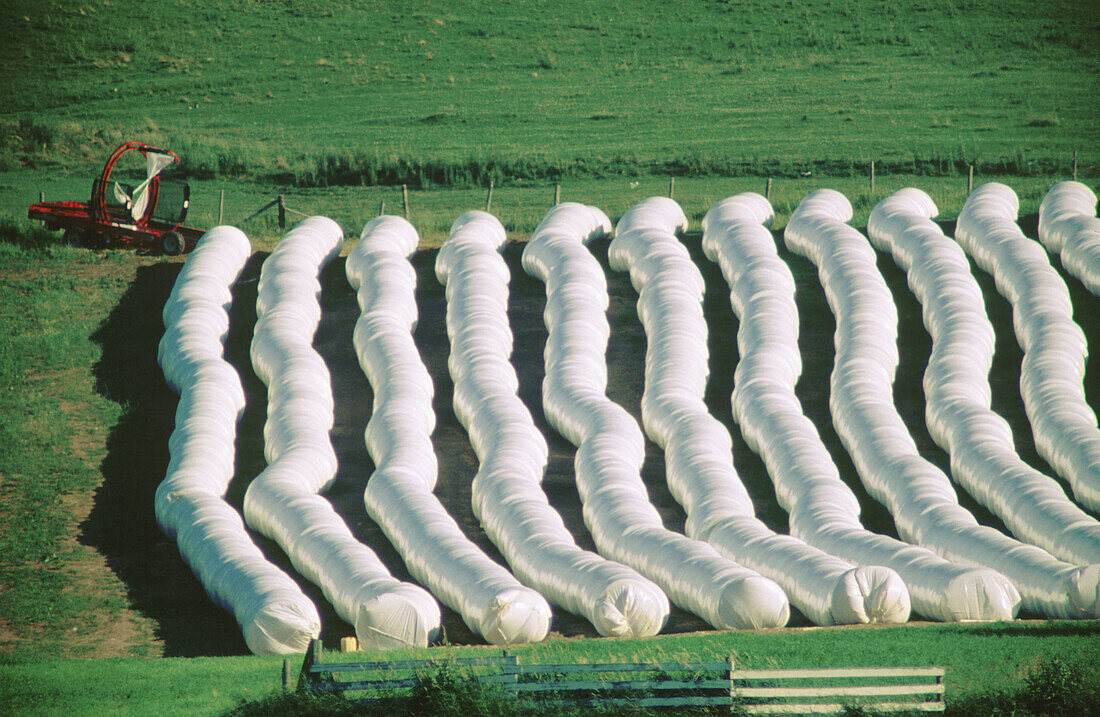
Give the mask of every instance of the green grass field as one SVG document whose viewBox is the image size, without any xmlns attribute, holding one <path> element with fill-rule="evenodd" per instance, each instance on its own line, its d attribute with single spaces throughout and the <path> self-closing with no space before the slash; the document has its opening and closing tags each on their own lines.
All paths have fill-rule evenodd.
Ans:
<svg viewBox="0 0 1100 717">
<path fill-rule="evenodd" d="M 807 191 L 832 186 L 851 198 L 859 227 L 877 200 L 906 185 L 927 190 L 950 221 L 966 199 L 966 166 L 974 165 L 975 183 L 997 179 L 1015 188 L 1031 230 L 1039 202 L 1051 183 L 1068 177 L 1074 150 L 1084 182 L 1100 178 L 1100 132 L 1094 120 L 1100 94 L 1100 4 L 1052 0 L 927 0 L 889 5 L 862 0 L 660 3 L 509 0 L 500 3 L 213 0 L 7 0 L 0 5 L 0 699 L 18 714 L 217 714 L 277 687 L 278 659 L 206 656 L 239 653 L 231 617 L 211 606 L 169 542 L 155 530 L 147 500 L 163 472 L 173 400 L 154 363 L 160 308 L 181 261 L 138 252 L 73 250 L 28 225 L 25 208 L 36 200 L 84 199 L 105 157 L 122 140 L 140 139 L 176 150 L 184 161 L 171 172 L 192 182 L 192 227 L 217 223 L 219 192 L 225 191 L 225 222 L 236 224 L 280 193 L 292 210 L 336 218 L 351 242 L 384 201 L 388 214 L 401 211 L 401 183 L 410 188 L 410 215 L 428 247 L 438 247 L 459 212 L 485 206 L 486 184 L 495 182 L 492 207 L 515 240 L 523 240 L 552 202 L 555 182 L 565 198 L 598 205 L 614 218 L 643 197 L 667 193 L 674 175 L 676 197 L 694 221 L 723 196 L 771 187 L 780 228 Z M 603 659 L 614 656 L 684 659 L 735 652 L 751 665 L 946 663 L 950 700 L 1013 687 L 1045 655 L 1067 655 L 1097 670 L 1098 621 L 665 636 L 645 643 L 561 638 L 520 650 L 534 659 Z M 887 279 L 899 300 L 904 355 L 896 398 L 923 452 L 945 461 L 921 427 L 920 371 L 928 340 L 902 275 L 886 267 Z M 1014 386 L 1020 366 L 1006 305 L 983 278 L 990 314 L 999 331 L 996 408 L 1010 420 L 1026 460 L 1037 462 Z M 828 311 L 819 290 L 799 297 L 814 331 L 800 396 L 826 422 Z M 257 251 L 271 250 L 281 233 L 271 212 L 244 225 Z M 1071 293 L 1091 344 L 1100 345 L 1095 299 L 1071 282 Z M 739 442 L 738 470 L 757 486 L 768 486 L 763 467 Z M 616 328 L 634 321 L 629 285 L 622 277 Z M 632 324 L 618 344 L 620 355 L 639 355 L 644 339 Z M 763 518 L 781 526 L 786 517 L 761 489 Z M 884 511 L 864 499 L 869 524 L 890 531 Z M 787 256 L 802 286 L 817 282 L 811 267 Z M 728 411 L 728 378 L 710 391 Z M 165 654 L 202 655 L 198 659 L 141 659 Z M 872 160 L 879 175 L 872 193 L 866 173 Z M 723 289 L 707 300 L 727 312 Z"/>
<path fill-rule="evenodd" d="M 396 3 L 313 0 L 160 3 L 135 0 L 12 0 L 0 12 L 0 169 L 53 164 L 83 168 L 98 164 L 118 139 L 135 137 L 169 144 L 180 151 L 191 174 L 273 177 L 308 185 L 377 183 L 462 184 L 640 173 L 795 175 L 815 167 L 845 174 L 873 159 L 881 169 L 939 173 L 966 161 L 1017 174 L 1067 166 L 1074 149 L 1091 168 L 1099 160 L 1100 135 L 1093 121 L 1100 42 L 1100 5 L 1046 0 L 965 3 L 937 0 L 901 5 L 835 0 L 806 4 L 764 0 L 687 3 L 562 1 Z"/>
<path fill-rule="evenodd" d="M 225 191 L 223 222 L 236 225 L 279 194 L 285 195 L 287 208 L 300 213 L 327 215 L 340 223 L 350 241 L 357 238 L 365 222 L 377 215 L 383 203 L 386 213 L 402 213 L 402 190 L 391 186 L 298 187 L 274 184 L 211 179 L 190 181 L 192 196 L 188 224 L 205 229 L 218 223 L 219 192 Z M 815 176 L 774 179 L 770 198 L 777 213 L 776 227 L 782 227 L 803 196 L 814 189 L 829 187 L 845 193 L 853 203 L 855 225 L 862 226 L 875 203 L 902 187 L 913 186 L 923 189 L 938 203 L 942 219 L 954 219 L 966 199 L 967 176 L 937 176 L 900 174 L 877 177 L 873 195 L 866 177 Z M 40 169 L 0 172 L 0 214 L 25 227 L 26 208 L 43 193 L 47 201 L 83 198 L 90 194 L 92 179 L 86 176 Z M 409 190 L 409 217 L 422 237 L 422 246 L 435 247 L 441 244 L 455 218 L 464 211 L 485 208 L 487 192 L 482 188 L 433 188 Z M 614 218 L 645 197 L 668 194 L 669 183 L 666 177 L 647 176 L 624 178 L 574 178 L 560 182 L 562 200 L 595 204 Z M 512 186 L 494 188 L 491 208 L 505 226 L 511 238 L 523 240 L 553 204 L 554 186 Z M 707 177 L 676 178 L 673 194 L 696 227 L 708 208 L 721 199 L 746 190 L 764 194 L 767 180 L 757 177 Z M 1039 203 L 1054 182 L 1067 176 L 978 175 L 973 182 L 1000 181 L 1009 184 L 1019 196 L 1022 216 L 1037 214 Z M 257 248 L 270 249 L 281 234 L 273 210 L 241 225 Z M 294 222 L 300 217 L 290 214 L 287 221 Z"/>
<path fill-rule="evenodd" d="M 804 631 L 777 630 L 752 633 L 706 633 L 671 636 L 635 641 L 602 639 L 562 640 L 511 649 L 521 661 L 536 663 L 626 661 L 692 662 L 733 658 L 738 666 L 749 668 L 826 666 L 862 664 L 893 665 L 942 665 L 947 668 L 946 693 L 949 707 L 967 705 L 985 695 L 1012 691 L 1031 670 L 1054 656 L 1079 667 L 1091 682 L 1100 677 L 1100 626 L 1095 622 L 1075 623 L 999 623 L 964 626 L 906 626 L 889 628 Z M 132 658 L 94 661 L 48 660 L 0 665 L 0 694 L 17 714 L 52 715 L 110 714 L 218 715 L 244 700 L 255 700 L 275 693 L 280 689 L 281 661 L 279 657 L 238 657 L 148 660 Z M 390 657 L 438 659 L 483 654 L 492 648 L 466 647 L 384 653 Z M 343 655 L 329 653 L 325 659 L 340 662 L 379 657 L 363 653 Z M 296 671 L 301 658 L 292 658 L 292 665 Z"/>
</svg>

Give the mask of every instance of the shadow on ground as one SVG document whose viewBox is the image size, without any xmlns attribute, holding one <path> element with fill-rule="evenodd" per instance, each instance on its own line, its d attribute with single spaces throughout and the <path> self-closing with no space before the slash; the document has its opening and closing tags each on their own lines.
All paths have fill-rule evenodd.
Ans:
<svg viewBox="0 0 1100 717">
<path fill-rule="evenodd" d="M 139 267 L 135 279 L 105 322 L 92 335 L 103 351 L 94 371 L 98 393 L 122 406 L 122 415 L 108 437 L 108 453 L 102 465 L 103 482 L 95 494 L 92 511 L 82 527 L 81 541 L 99 551 L 127 588 L 129 602 L 135 610 L 156 621 L 156 638 L 163 642 L 165 654 L 182 656 L 238 654 L 246 650 L 234 619 L 211 602 L 180 557 L 175 546 L 157 527 L 153 511 L 153 498 L 157 484 L 163 479 L 168 459 L 167 440 L 173 428 L 177 397 L 166 385 L 156 360 L 156 348 L 163 331 L 160 312 L 182 265 L 168 262 Z"/>
</svg>

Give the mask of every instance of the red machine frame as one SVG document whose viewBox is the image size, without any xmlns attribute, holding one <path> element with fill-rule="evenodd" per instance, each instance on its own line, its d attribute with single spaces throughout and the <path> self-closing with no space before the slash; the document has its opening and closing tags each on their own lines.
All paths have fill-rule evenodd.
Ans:
<svg viewBox="0 0 1100 717">
<path fill-rule="evenodd" d="M 121 157 L 131 151 L 138 151 L 144 157 L 150 152 L 168 155 L 176 162 L 180 159 L 173 151 L 133 141 L 120 145 L 109 157 L 98 180 L 94 184 L 90 201 L 86 203 L 77 201 L 43 202 L 32 205 L 28 211 L 28 218 L 43 221 L 48 230 L 64 230 L 69 240 L 74 243 L 93 245 L 99 243 L 115 242 L 126 245 L 158 246 L 167 254 L 179 254 L 192 248 L 204 231 L 182 225 L 189 205 L 189 186 L 177 182 L 184 194 L 177 221 L 154 218 L 160 196 L 160 178 L 159 173 L 149 180 L 146 208 L 140 217 L 132 217 L 129 205 L 113 207 L 107 201 L 106 193 L 111 174 Z"/>
</svg>

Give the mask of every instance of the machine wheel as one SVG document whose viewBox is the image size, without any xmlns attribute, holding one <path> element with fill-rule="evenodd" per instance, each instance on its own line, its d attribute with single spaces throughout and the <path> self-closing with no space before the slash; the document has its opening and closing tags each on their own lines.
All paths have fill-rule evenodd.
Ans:
<svg viewBox="0 0 1100 717">
<path fill-rule="evenodd" d="M 89 245 L 88 235 L 84 230 L 73 228 L 67 228 L 62 235 L 62 242 L 66 245 L 74 247 L 83 247 Z"/>
<path fill-rule="evenodd" d="M 163 234 L 161 238 L 161 246 L 165 254 L 173 256 L 183 253 L 185 249 L 185 243 L 183 238 L 178 232 L 172 231 L 168 231 Z"/>
</svg>

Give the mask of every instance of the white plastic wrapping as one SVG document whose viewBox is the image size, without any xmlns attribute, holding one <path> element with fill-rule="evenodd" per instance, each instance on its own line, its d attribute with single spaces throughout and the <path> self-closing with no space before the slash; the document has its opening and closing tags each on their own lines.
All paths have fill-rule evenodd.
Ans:
<svg viewBox="0 0 1100 717">
<path fill-rule="evenodd" d="M 366 223 L 359 242 L 348 256 L 346 271 L 349 282 L 357 291 L 361 314 L 352 337 L 360 363 L 374 390 L 374 409 L 365 434 L 366 445 L 377 467 L 365 490 L 365 507 L 400 553 L 411 574 L 428 587 L 443 602 L 459 613 L 470 628 L 493 644 L 516 644 L 540 641 L 548 634 L 551 615 L 550 606 L 540 594 L 524 586 L 471 542 L 432 492 L 437 478 L 437 465 L 430 436 L 435 424 L 432 381 L 418 353 L 411 333 L 416 324 L 415 273 L 407 258 L 417 249 L 418 237 L 412 225 L 399 217 L 383 216 Z"/>
<path fill-rule="evenodd" d="M 459 216 L 436 259 L 436 276 L 446 287 L 448 332 L 451 343 L 449 367 L 454 384 L 454 412 L 466 428 L 481 465 L 472 482 L 472 508 L 492 541 L 501 551 L 520 580 L 563 608 L 589 619 L 601 635 L 623 637 L 654 636 L 665 623 L 669 612 L 668 600 L 658 587 L 630 568 L 579 548 L 540 488 L 548 458 L 548 446 L 516 392 L 518 380 L 510 361 L 512 341 L 507 312 L 509 271 L 499 251 L 506 237 L 504 227 L 490 214 L 474 211 Z"/>
<path fill-rule="evenodd" d="M 568 202 L 551 209 L 526 246 L 522 259 L 525 271 L 546 283 L 547 301 L 543 319 L 549 331 L 545 351 L 546 372 L 543 387 L 543 408 L 550 425 L 578 447 L 575 459 L 576 482 L 583 504 L 584 519 L 601 554 L 629 565 L 659 585 L 673 602 L 719 628 L 754 628 L 784 625 L 789 618 L 789 602 L 779 586 L 772 581 L 720 555 L 711 545 L 665 529 L 657 512 L 648 499 L 640 474 L 644 458 L 644 438 L 634 418 L 606 397 L 607 368 L 605 354 L 610 329 L 604 312 L 609 302 L 602 268 L 584 245 L 593 238 L 607 235 L 611 228 L 606 216 L 596 208 Z"/>
<path fill-rule="evenodd" d="M 154 512 L 164 533 L 176 540 L 181 554 L 214 602 L 231 612 L 241 627 L 247 646 L 255 654 L 285 654 L 305 652 L 310 640 L 319 636 L 321 623 L 315 606 L 288 575 L 267 561 L 246 530 L 240 514 L 222 498 L 234 473 L 236 425 L 245 407 L 245 396 L 237 373 L 223 357 L 232 286 L 252 252 L 246 235 L 233 227 L 219 226 L 205 233 L 183 267 L 162 312 L 166 331 L 158 347 L 158 361 L 170 386 L 180 394 L 175 427 L 169 441 L 170 461 L 165 478 L 156 491 Z"/>
<path fill-rule="evenodd" d="M 1097 196 L 1085 185 L 1075 181 L 1057 183 L 1047 194 L 1040 205 L 1038 231 L 1039 239 L 1049 252 L 1059 254 L 1064 268 L 1079 279 L 1095 295 L 1100 296 L 1100 220 L 1097 216 Z"/>
<path fill-rule="evenodd" d="M 143 151 L 146 159 L 146 178 L 135 188 L 129 191 L 125 186 L 118 182 L 112 183 L 115 202 L 129 208 L 129 213 L 134 221 L 139 221 L 143 219 L 147 211 L 149 192 L 149 187 L 153 179 L 176 160 L 175 156 L 171 154 L 152 151 Z"/>
<path fill-rule="evenodd" d="M 258 288 L 257 317 L 251 349 L 253 368 L 268 387 L 268 418 L 264 428 L 267 468 L 252 481 L 243 503 L 248 524 L 280 544 L 301 574 L 320 587 L 339 615 L 354 626 L 360 645 L 367 649 L 426 646 L 441 626 L 439 606 L 423 588 L 394 579 L 373 551 L 355 538 L 328 500 L 319 495 L 335 478 L 338 463 L 328 433 L 333 424 L 333 400 L 329 373 L 323 360 L 311 345 L 321 317 L 319 272 L 339 253 L 344 235 L 337 224 L 324 216 L 307 218 L 290 230 L 263 264 Z"/>
<path fill-rule="evenodd" d="M 1001 518 L 1012 531 L 1029 542 L 1074 557 L 1078 564 L 1097 563 L 1100 525 L 1070 502 L 1057 482 L 1027 465 L 1015 452 L 1010 427 L 990 406 L 990 388 L 987 377 L 993 356 L 994 332 L 983 310 L 983 297 L 962 249 L 930 221 L 938 212 L 930 197 L 917 189 L 904 189 L 879 203 L 871 213 L 867 231 L 875 246 L 890 253 L 908 275 L 909 284 L 922 304 L 925 324 L 932 338 L 932 351 L 924 377 L 927 422 L 931 436 L 950 454 L 954 479 Z M 944 499 L 925 512 L 926 519 L 949 525 L 969 525 L 964 529 L 952 529 L 950 551 L 1000 571 L 1014 582 L 1029 607 L 1056 617 L 1100 617 L 1100 565 L 1085 569 L 1057 560 L 1045 550 L 1019 543 L 993 529 L 977 527 L 977 521 L 956 503 Z"/>
<path fill-rule="evenodd" d="M 981 268 L 994 276 L 998 291 L 1012 303 L 1014 330 L 1024 353 L 1021 369 L 1020 390 L 1039 454 L 1069 482 L 1078 501 L 1094 510 L 1100 510 L 1100 435 L 1095 414 L 1086 402 L 1083 384 L 1088 349 L 1083 332 L 1073 320 L 1069 291 L 1040 246 L 1026 237 L 1017 225 L 1018 199 L 1008 186 L 990 182 L 977 188 L 968 199 L 958 217 L 955 238 Z"/>
<path fill-rule="evenodd" d="M 998 573 L 950 563 L 929 550 L 867 531 L 861 523 L 859 504 L 852 490 L 845 484 L 811 421 L 805 416 L 794 390 L 801 372 L 794 280 L 787 265 L 779 259 L 771 232 L 766 227 L 772 220 L 772 208 L 762 196 L 749 193 L 722 200 L 709 210 L 704 220 L 703 247 L 707 257 L 719 264 L 731 289 L 730 302 L 740 321 L 738 339 L 740 358 L 735 374 L 732 411 L 749 446 L 763 457 L 780 503 L 789 513 L 790 532 L 813 546 L 858 565 L 885 565 L 900 573 L 909 591 L 913 609 L 927 618 L 946 621 L 1008 619 L 1015 615 L 1019 598 L 1014 588 Z"/>
<path fill-rule="evenodd" d="M 687 511 L 687 535 L 713 544 L 725 556 L 777 582 L 801 612 L 818 625 L 877 622 L 906 622 L 911 608 L 907 589 L 896 571 L 878 566 L 856 567 L 788 535 L 778 535 L 756 518 L 752 502 L 733 465 L 732 441 L 726 428 L 711 415 L 703 399 L 708 373 L 707 325 L 703 311 L 703 278 L 675 233 L 687 224 L 682 212 L 672 199 L 650 198 L 632 207 L 620 220 L 608 253 L 611 269 L 628 272 L 639 295 L 637 307 L 648 340 L 642 413 L 646 433 L 665 451 L 666 475 L 670 491 Z"/>
</svg>

